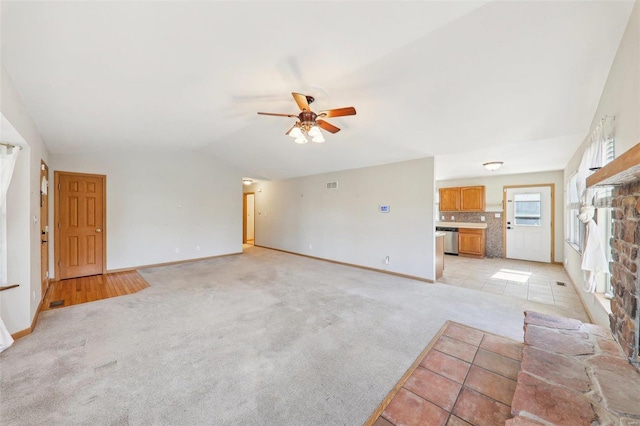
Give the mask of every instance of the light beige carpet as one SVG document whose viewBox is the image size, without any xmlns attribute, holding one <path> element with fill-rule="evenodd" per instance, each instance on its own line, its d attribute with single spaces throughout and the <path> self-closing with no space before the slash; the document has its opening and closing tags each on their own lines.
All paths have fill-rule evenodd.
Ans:
<svg viewBox="0 0 640 426">
<path fill-rule="evenodd" d="M 109 299 L 42 313 L 34 333 L 18 341 L 0 357 L 0 425 L 46 424 L 266 424 L 293 425 L 362 424 L 448 319 L 518 340 L 522 340 L 523 309 L 527 308 L 571 317 L 573 313 L 553 307 L 441 284 L 430 284 L 254 247 L 241 255 L 140 271 L 151 287 L 133 295 Z"/>
</svg>

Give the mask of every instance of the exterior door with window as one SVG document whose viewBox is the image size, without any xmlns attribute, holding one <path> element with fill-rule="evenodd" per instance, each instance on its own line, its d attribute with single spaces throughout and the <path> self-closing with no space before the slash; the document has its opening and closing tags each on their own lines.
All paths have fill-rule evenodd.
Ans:
<svg viewBox="0 0 640 426">
<path fill-rule="evenodd" d="M 507 258 L 551 263 L 552 223 L 552 195 L 550 186 L 507 188 L 505 192 L 506 198 L 506 225 L 505 234 Z"/>
</svg>

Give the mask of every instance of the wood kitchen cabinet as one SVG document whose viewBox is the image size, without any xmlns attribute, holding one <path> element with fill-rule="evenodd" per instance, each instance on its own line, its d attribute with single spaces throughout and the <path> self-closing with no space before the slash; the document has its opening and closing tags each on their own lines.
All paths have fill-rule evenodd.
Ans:
<svg viewBox="0 0 640 426">
<path fill-rule="evenodd" d="M 482 258 L 485 257 L 485 229 L 479 229 L 459 228 L 459 254 L 465 256 Z"/>
<path fill-rule="evenodd" d="M 440 211 L 485 211 L 485 186 L 471 186 L 469 187 L 459 187 L 441 188 L 439 189 L 440 201 L 439 207 Z"/>
<path fill-rule="evenodd" d="M 460 211 L 485 211 L 485 186 L 474 186 L 472 187 L 461 187 L 460 191 L 461 206 Z"/>
<path fill-rule="evenodd" d="M 460 208 L 460 188 L 442 188 L 439 190 L 440 196 L 440 211 L 458 211 Z"/>
</svg>

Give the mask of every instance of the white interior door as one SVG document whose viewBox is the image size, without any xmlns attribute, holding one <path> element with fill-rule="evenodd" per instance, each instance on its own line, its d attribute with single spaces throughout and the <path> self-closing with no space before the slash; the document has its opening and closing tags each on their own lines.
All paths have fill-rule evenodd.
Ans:
<svg viewBox="0 0 640 426">
<path fill-rule="evenodd" d="M 255 225 L 254 221 L 255 199 L 255 194 L 247 194 L 246 219 L 246 224 L 247 228 L 246 231 L 246 236 L 247 242 L 251 241 L 252 243 L 254 240 L 254 225 Z"/>
<path fill-rule="evenodd" d="M 506 188 L 506 257 L 510 258 L 551 263 L 551 243 L 552 223 L 551 210 L 551 187 L 547 186 L 540 187 Z"/>
</svg>

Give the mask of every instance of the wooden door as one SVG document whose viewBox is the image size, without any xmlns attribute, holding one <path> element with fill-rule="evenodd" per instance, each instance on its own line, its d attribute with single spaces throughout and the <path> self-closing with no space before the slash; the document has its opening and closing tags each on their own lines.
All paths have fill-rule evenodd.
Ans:
<svg viewBox="0 0 640 426">
<path fill-rule="evenodd" d="M 463 187 L 460 189 L 461 207 L 462 211 L 485 211 L 485 190 L 484 186 L 474 186 L 472 187 Z"/>
<path fill-rule="evenodd" d="M 255 193 L 244 193 L 243 196 L 243 243 L 248 244 L 254 244 L 255 224 L 255 219 L 254 215 L 255 211 Z"/>
<path fill-rule="evenodd" d="M 439 211 L 458 211 L 460 208 L 460 188 L 456 187 L 452 188 L 442 188 L 439 190 L 440 198 Z"/>
<path fill-rule="evenodd" d="M 49 247 L 48 243 L 49 239 L 49 216 L 48 212 L 49 208 L 49 171 L 48 167 L 44 161 L 41 161 L 40 184 L 40 225 L 41 247 L 41 294 L 43 299 L 49 287 Z"/>
<path fill-rule="evenodd" d="M 106 180 L 106 176 L 61 172 L 55 172 L 56 194 L 55 218 L 56 224 L 56 277 L 62 279 L 101 274 L 105 272 L 105 236 L 104 238 Z"/>
</svg>

